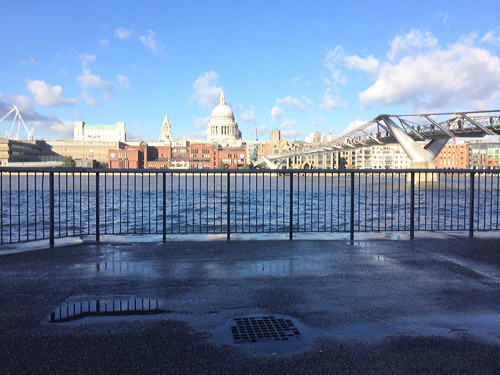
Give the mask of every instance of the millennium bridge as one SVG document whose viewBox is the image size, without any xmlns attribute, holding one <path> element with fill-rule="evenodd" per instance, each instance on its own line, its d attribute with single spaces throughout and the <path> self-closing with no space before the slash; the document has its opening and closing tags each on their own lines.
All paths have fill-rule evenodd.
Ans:
<svg viewBox="0 0 500 375">
<path fill-rule="evenodd" d="M 285 164 L 287 160 L 298 156 L 309 155 L 335 154 L 339 152 L 357 148 L 396 143 L 400 144 L 404 151 L 411 160 L 410 168 L 434 168 L 434 160 L 449 139 L 460 137 L 476 138 L 488 135 L 500 135 L 500 110 L 488 110 L 486 111 L 467 111 L 447 113 L 414 114 L 402 115 L 393 115 L 383 114 L 364 124 L 335 138 L 329 142 L 302 150 L 285 153 L 278 155 L 262 155 L 256 165 L 262 167 L 266 166 L 271 169 L 276 169 Z"/>
</svg>

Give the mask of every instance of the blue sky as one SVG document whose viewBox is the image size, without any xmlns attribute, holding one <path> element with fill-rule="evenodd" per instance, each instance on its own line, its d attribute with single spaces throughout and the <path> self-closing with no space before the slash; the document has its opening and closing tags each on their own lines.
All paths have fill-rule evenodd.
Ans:
<svg viewBox="0 0 500 375">
<path fill-rule="evenodd" d="M 348 127 L 365 122 L 382 113 L 401 114 L 443 111 L 500 109 L 500 4 L 498 0 L 470 1 L 218 1 L 24 1 L 0 0 L 0 119 L 15 103 L 38 137 L 49 139 L 72 138 L 73 121 L 84 121 L 89 124 L 108 124 L 125 121 L 129 140 L 157 140 L 163 118 L 168 112 L 174 138 L 204 138 L 210 112 L 218 102 L 220 89 L 224 87 L 227 102 L 232 107 L 245 140 L 255 140 L 257 128 L 260 140 L 267 140 L 271 129 L 279 128 L 288 140 L 299 140 L 313 132 L 340 134 Z M 11 124 L 4 120 L 0 125 L 0 137 Z"/>
</svg>

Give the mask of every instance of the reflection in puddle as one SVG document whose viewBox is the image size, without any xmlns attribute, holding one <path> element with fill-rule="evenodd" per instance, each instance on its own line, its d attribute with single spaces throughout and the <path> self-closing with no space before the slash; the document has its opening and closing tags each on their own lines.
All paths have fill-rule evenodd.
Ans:
<svg viewBox="0 0 500 375">
<path fill-rule="evenodd" d="M 97 317 L 128 315 L 151 315 L 171 312 L 164 308 L 164 303 L 156 299 L 132 298 L 124 299 L 99 299 L 64 303 L 50 313 L 49 321 L 53 323 L 59 323 L 77 320 L 92 316 Z"/>
</svg>

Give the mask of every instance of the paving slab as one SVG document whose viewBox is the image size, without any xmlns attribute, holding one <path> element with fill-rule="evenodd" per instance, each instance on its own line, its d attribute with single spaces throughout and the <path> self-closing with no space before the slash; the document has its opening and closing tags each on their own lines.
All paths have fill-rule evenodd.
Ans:
<svg viewBox="0 0 500 375">
<path fill-rule="evenodd" d="M 136 237 L 108 238 L 98 244 L 83 240 L 52 249 L 11 252 L 0 257 L 0 373 L 71 373 L 252 374 L 393 373 L 423 373 L 500 374 L 500 237 L 494 235 L 473 239 L 452 235 L 430 236 L 412 241 L 385 235 L 381 237 L 361 237 L 353 242 L 344 239 L 328 240 L 301 239 L 292 241 L 267 239 L 253 240 L 241 235 L 225 242 L 220 239 L 189 241 L 173 238 L 166 243 L 154 239 L 142 241 Z"/>
</svg>

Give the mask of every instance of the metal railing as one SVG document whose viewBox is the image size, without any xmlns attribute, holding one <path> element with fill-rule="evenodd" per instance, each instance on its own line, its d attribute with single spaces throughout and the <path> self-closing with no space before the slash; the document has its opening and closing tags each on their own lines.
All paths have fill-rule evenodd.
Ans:
<svg viewBox="0 0 500 375">
<path fill-rule="evenodd" d="M 409 232 L 412 239 L 417 231 L 468 231 L 471 237 L 475 231 L 499 230 L 500 170 L 282 170 L 278 171 L 258 170 L 127 170 L 50 168 L 44 169 L 0 168 L 0 243 L 5 244 L 47 239 L 52 247 L 56 238 L 91 235 L 99 242 L 101 235 L 116 234 L 162 234 L 164 241 L 170 234 L 225 234 L 229 240 L 234 233 L 286 233 L 291 240 L 296 232 L 349 232 L 351 240 L 358 232 Z"/>
</svg>

